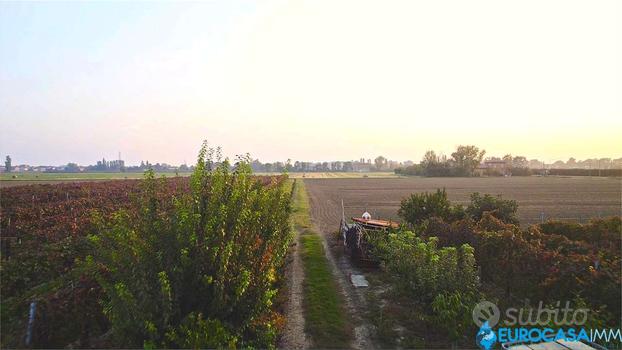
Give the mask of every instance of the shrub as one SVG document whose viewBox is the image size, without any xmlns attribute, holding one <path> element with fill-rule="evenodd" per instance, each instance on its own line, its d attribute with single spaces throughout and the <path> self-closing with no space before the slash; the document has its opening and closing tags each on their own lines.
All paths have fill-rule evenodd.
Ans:
<svg viewBox="0 0 622 350">
<path fill-rule="evenodd" d="M 431 318 L 437 327 L 445 330 L 454 344 L 466 334 L 470 334 L 467 330 L 474 327 L 471 315 L 474 306 L 477 301 L 472 294 L 465 294 L 457 292 L 445 292 L 440 294 L 435 297 L 432 303 L 432 307 L 434 314 Z"/>
<path fill-rule="evenodd" d="M 400 231 L 388 235 L 380 233 L 370 236 L 375 255 L 381 260 L 384 267 L 395 279 L 397 290 L 424 305 L 430 305 L 437 295 L 446 292 L 460 292 L 471 295 L 477 294 L 479 280 L 475 264 L 474 249 L 466 244 L 457 248 L 453 247 L 437 248 L 438 240 L 434 237 L 425 240 L 416 236 L 412 231 Z"/>
<path fill-rule="evenodd" d="M 424 236 L 429 237 L 437 237 L 439 241 L 440 246 L 449 246 L 458 247 L 464 244 L 468 244 L 473 247 L 477 247 L 477 234 L 474 228 L 474 222 L 468 218 L 456 221 L 452 223 L 447 223 L 441 219 L 437 218 L 431 218 L 428 222 L 423 233 Z"/>
<path fill-rule="evenodd" d="M 471 202 L 466 209 L 466 213 L 475 221 L 479 221 L 485 212 L 490 212 L 495 217 L 505 223 L 512 224 L 518 224 L 518 219 L 516 215 L 518 205 L 515 200 L 504 200 L 500 195 L 495 197 L 488 194 L 480 195 L 477 191 L 471 195 Z"/>
<path fill-rule="evenodd" d="M 622 244 L 622 237 L 620 234 L 622 231 L 622 219 L 618 216 L 601 219 L 593 219 L 587 224 L 582 224 L 569 222 L 555 221 L 551 221 L 538 225 L 541 232 L 548 235 L 561 235 L 571 240 L 585 242 L 596 247 L 600 250 L 605 250 L 615 256 L 620 256 Z"/>
<path fill-rule="evenodd" d="M 437 189 L 436 193 L 414 193 L 402 200 L 398 214 L 407 222 L 413 225 L 418 225 L 431 218 L 437 217 L 450 222 L 464 217 L 464 211 L 461 206 L 451 204 L 447 197 L 445 189 Z"/>
<path fill-rule="evenodd" d="M 212 151 L 204 145 L 200 153 L 197 167 L 191 178 L 191 193 L 171 198 L 173 209 L 163 210 L 169 204 L 155 196 L 159 184 L 152 172 L 147 172 L 141 209 L 135 216 L 123 211 L 118 212 L 110 222 L 99 222 L 99 234 L 89 236 L 92 247 L 92 255 L 88 256 L 85 264 L 102 287 L 104 295 L 102 303 L 105 314 L 111 322 L 113 339 L 125 347 L 213 347 L 247 346 L 268 347 L 274 345 L 274 327 L 255 321 L 270 318 L 272 300 L 275 294 L 274 283 L 291 238 L 289 223 L 289 196 L 281 180 L 265 185 L 252 176 L 248 160 L 240 158 L 233 171 L 226 160 L 215 166 L 211 158 Z"/>
</svg>

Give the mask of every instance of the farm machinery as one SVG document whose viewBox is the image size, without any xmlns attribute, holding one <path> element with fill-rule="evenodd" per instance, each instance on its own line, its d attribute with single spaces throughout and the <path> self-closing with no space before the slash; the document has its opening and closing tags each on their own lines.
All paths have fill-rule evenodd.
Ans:
<svg viewBox="0 0 622 350">
<path fill-rule="evenodd" d="M 343 241 L 345 251 L 353 260 L 368 264 L 374 264 L 378 263 L 371 253 L 371 245 L 368 238 L 370 235 L 378 232 L 387 233 L 391 230 L 399 228 L 399 223 L 388 220 L 376 219 L 372 219 L 371 215 L 366 211 L 359 217 L 351 217 L 352 224 L 346 221 L 344 208 L 342 200 L 342 217 L 340 225 L 340 234 Z"/>
</svg>

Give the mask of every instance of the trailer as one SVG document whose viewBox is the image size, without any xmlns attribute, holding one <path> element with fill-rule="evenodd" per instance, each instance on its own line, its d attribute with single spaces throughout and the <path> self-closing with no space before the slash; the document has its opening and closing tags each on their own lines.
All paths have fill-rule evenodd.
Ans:
<svg viewBox="0 0 622 350">
<path fill-rule="evenodd" d="M 351 224 L 346 221 L 344 208 L 342 200 L 342 217 L 340 225 L 340 235 L 344 245 L 344 251 L 355 261 L 367 264 L 375 265 L 379 262 L 371 253 L 371 246 L 367 237 L 371 234 L 381 232 L 386 233 L 399 228 L 400 224 L 394 221 L 381 219 L 373 219 L 367 211 L 362 214 L 361 217 L 351 217 Z"/>
</svg>

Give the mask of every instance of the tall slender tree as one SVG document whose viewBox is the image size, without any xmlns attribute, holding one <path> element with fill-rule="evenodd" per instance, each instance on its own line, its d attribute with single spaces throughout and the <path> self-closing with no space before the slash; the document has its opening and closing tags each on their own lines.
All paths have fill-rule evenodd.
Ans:
<svg viewBox="0 0 622 350">
<path fill-rule="evenodd" d="M 6 156 L 5 165 L 5 171 L 7 172 L 11 172 L 12 166 L 12 160 L 10 156 L 8 155 Z"/>
</svg>

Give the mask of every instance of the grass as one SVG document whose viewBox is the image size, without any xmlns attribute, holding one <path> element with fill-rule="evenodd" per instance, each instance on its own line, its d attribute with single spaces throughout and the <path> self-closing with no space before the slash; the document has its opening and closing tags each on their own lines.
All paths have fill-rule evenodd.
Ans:
<svg viewBox="0 0 622 350">
<path fill-rule="evenodd" d="M 309 203 L 307 194 L 303 181 L 298 180 L 295 184 L 293 198 L 293 219 L 294 227 L 300 235 L 301 249 L 301 255 L 305 273 L 305 278 L 303 287 L 304 297 L 305 327 L 313 342 L 313 348 L 350 348 L 351 333 L 344 306 L 343 296 L 338 292 L 338 287 L 326 258 L 322 242 L 323 238 L 313 231 L 309 213 Z"/>
<path fill-rule="evenodd" d="M 124 179 L 142 179 L 145 175 L 141 172 L 129 172 L 125 173 L 121 172 L 115 173 L 100 173 L 96 172 L 80 173 L 47 173 L 25 172 L 18 173 L 4 173 L 0 174 L 0 181 L 39 181 L 88 180 L 101 180 Z M 158 177 L 162 176 L 169 177 L 173 177 L 177 175 L 173 172 L 162 172 L 155 175 Z M 191 172 L 180 172 L 178 176 L 189 176 Z"/>
</svg>

